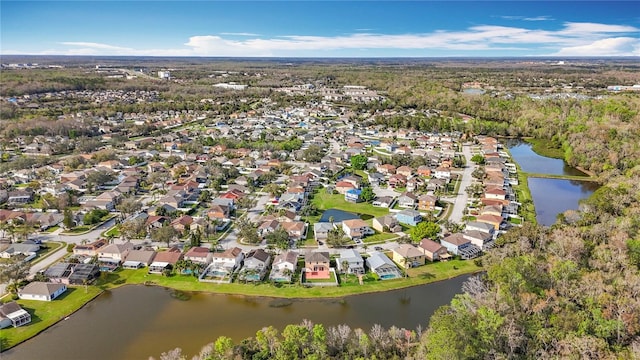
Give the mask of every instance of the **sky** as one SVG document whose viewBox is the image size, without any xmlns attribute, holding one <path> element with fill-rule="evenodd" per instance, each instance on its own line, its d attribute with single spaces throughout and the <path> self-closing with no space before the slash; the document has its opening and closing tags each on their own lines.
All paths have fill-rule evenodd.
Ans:
<svg viewBox="0 0 640 360">
<path fill-rule="evenodd" d="M 21 54 L 44 55 L 191 56 L 256 57 L 566 57 L 640 56 L 640 2 L 629 1 L 388 1 L 135 1 L 24 1 L 0 0 L 0 55 Z"/>
</svg>

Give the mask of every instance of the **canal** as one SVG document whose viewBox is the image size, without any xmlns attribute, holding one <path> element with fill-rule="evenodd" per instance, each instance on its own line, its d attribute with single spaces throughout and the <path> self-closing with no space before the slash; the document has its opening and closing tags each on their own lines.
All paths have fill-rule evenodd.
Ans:
<svg viewBox="0 0 640 360">
<path fill-rule="evenodd" d="M 588 198 L 599 186 L 596 182 L 572 180 L 528 177 L 528 184 L 536 210 L 536 218 L 539 224 L 546 226 L 552 226 L 556 221 L 557 215 L 567 210 L 578 209 L 580 200 Z M 507 142 L 513 161 L 518 163 L 522 171 L 530 173 L 560 175 L 587 176 L 583 172 L 568 165 L 563 160 L 550 158 L 539 155 L 533 151 L 531 145 L 520 140 Z"/>
<path fill-rule="evenodd" d="M 91 359 L 95 360 L 146 359 L 150 356 L 158 357 L 163 352 L 180 347 L 188 358 L 198 353 L 201 347 L 223 335 L 231 337 L 236 342 L 253 335 L 263 327 L 271 325 L 281 330 L 288 324 L 296 324 L 306 319 L 329 326 L 346 324 L 354 328 L 362 328 L 368 331 L 376 323 L 387 328 L 393 326 L 415 329 L 419 325 L 426 329 L 429 318 L 438 307 L 449 303 L 456 293 L 461 292 L 462 285 L 469 275 L 444 281 L 410 288 L 378 293 L 358 295 L 335 299 L 277 299 L 201 293 L 188 294 L 188 300 L 178 299 L 171 290 L 159 287 L 143 286 L 126 286 L 104 293 L 79 311 L 30 340 L 0 355 L 3 360 L 62 359 Z"/>
</svg>

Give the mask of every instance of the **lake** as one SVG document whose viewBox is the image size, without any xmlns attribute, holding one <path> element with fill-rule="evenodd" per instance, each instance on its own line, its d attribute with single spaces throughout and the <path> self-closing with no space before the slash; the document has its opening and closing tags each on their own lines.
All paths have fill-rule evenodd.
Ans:
<svg viewBox="0 0 640 360">
<path fill-rule="evenodd" d="M 587 176 L 585 173 L 568 165 L 564 160 L 545 157 L 534 152 L 531 145 L 521 140 L 510 140 L 508 143 L 509 151 L 513 159 L 519 164 L 522 171 L 529 173 L 561 175 Z"/>
<path fill-rule="evenodd" d="M 188 358 L 199 352 L 200 348 L 222 335 L 231 337 L 236 342 L 253 335 L 263 327 L 271 325 L 281 330 L 288 324 L 296 324 L 306 319 L 329 326 L 347 324 L 353 328 L 359 327 L 367 330 L 376 323 L 388 328 L 393 325 L 413 330 L 419 325 L 426 329 L 429 318 L 438 307 L 449 303 L 455 294 L 461 292 L 461 285 L 471 275 L 467 275 L 444 281 L 400 290 L 351 296 L 337 299 L 278 299 L 202 293 L 192 293 L 189 300 L 180 300 L 172 297 L 172 291 L 161 287 L 143 286 L 126 286 L 104 293 L 79 311 L 30 340 L 0 355 L 3 360 L 62 359 L 90 359 L 94 360 L 147 359 L 150 355 L 159 358 L 160 353 L 180 346 Z"/>
<path fill-rule="evenodd" d="M 549 227 L 555 223 L 558 214 L 571 209 L 578 209 L 580 200 L 588 198 L 593 192 L 599 188 L 598 184 L 594 182 L 559 179 L 536 178 L 528 177 L 528 184 L 536 210 L 536 218 L 539 224 Z M 517 162 L 522 170 L 529 173 L 563 175 L 570 175 L 587 176 L 582 171 L 568 166 L 563 160 L 545 157 L 537 154 L 532 150 L 531 145 L 521 141 L 510 141 L 508 145 L 513 161 Z"/>
</svg>

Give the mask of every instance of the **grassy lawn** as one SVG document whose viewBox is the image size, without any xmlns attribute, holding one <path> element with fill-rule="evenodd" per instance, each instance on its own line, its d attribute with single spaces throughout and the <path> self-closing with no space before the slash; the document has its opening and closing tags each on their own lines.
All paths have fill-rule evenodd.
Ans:
<svg viewBox="0 0 640 360">
<path fill-rule="evenodd" d="M 44 231 L 47 233 L 52 233 L 56 231 L 60 228 L 57 224 L 56 226 L 51 227 Z"/>
<path fill-rule="evenodd" d="M 314 196 L 312 202 L 318 209 L 322 210 L 333 209 L 331 208 L 368 215 L 375 217 L 386 215 L 389 213 L 387 208 L 379 208 L 367 203 L 351 203 L 344 200 L 344 195 L 338 194 L 327 194 L 325 189 L 320 189 Z"/>
<path fill-rule="evenodd" d="M 397 237 L 399 236 L 397 234 L 389 233 L 380 233 L 376 231 L 376 234 L 374 235 L 367 236 L 363 238 L 363 242 L 369 244 L 378 243 L 382 243 Z"/>
<path fill-rule="evenodd" d="M 66 246 L 66 243 L 62 242 L 51 242 L 51 241 L 41 245 L 41 250 L 39 251 L 34 259 L 32 259 L 31 263 L 32 265 L 42 260 L 52 253 L 65 246 Z"/>
<path fill-rule="evenodd" d="M 16 300 L 22 307 L 32 315 L 32 322 L 28 325 L 16 328 L 7 328 L 2 330 L 3 341 L 1 345 L 4 350 L 16 345 L 23 341 L 36 335 L 55 323 L 79 309 L 85 304 L 102 292 L 102 290 L 95 286 L 88 286 L 86 293 L 84 287 L 70 287 L 65 293 L 55 300 L 51 302 L 28 300 Z"/>
<path fill-rule="evenodd" d="M 106 231 L 105 231 L 103 235 L 107 237 L 120 237 L 121 235 L 119 228 L 119 225 L 117 225 L 113 227 Z"/>
<path fill-rule="evenodd" d="M 297 298 L 338 297 L 364 293 L 384 291 L 419 285 L 451 278 L 461 275 L 483 270 L 472 261 L 453 260 L 446 262 L 436 262 L 417 268 L 409 269 L 409 277 L 395 280 L 384 281 L 372 280 L 376 275 L 370 274 L 364 277 L 365 283 L 361 286 L 345 286 L 322 288 L 306 288 L 297 284 L 283 284 L 259 283 L 253 284 L 229 283 L 219 284 L 199 282 L 195 276 L 178 275 L 167 277 L 159 275 L 147 274 L 147 269 L 129 270 L 119 270 L 113 273 L 105 274 L 101 280 L 101 288 L 108 289 L 125 284 L 142 284 L 163 286 L 183 291 L 201 291 L 217 293 L 234 294 L 252 296 L 265 296 L 283 298 Z M 357 283 L 357 278 L 350 276 L 348 277 Z"/>
<path fill-rule="evenodd" d="M 79 234 L 87 232 L 91 230 L 92 228 L 92 226 L 86 225 L 81 225 L 68 230 L 63 233 L 74 234 Z"/>
</svg>

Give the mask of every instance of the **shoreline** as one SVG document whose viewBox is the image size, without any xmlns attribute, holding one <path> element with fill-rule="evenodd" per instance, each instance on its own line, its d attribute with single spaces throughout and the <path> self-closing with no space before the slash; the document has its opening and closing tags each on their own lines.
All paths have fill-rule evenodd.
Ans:
<svg viewBox="0 0 640 360">
<path fill-rule="evenodd" d="M 16 342 L 0 349 L 0 353 L 10 350 L 30 340 L 35 340 L 37 336 L 82 309 L 104 293 L 125 286 L 154 286 L 176 291 L 198 293 L 206 293 L 227 296 L 237 296 L 246 298 L 302 300 L 325 299 L 339 299 L 347 297 L 399 290 L 418 286 L 422 286 L 449 280 L 462 276 L 483 273 L 485 269 L 473 265 L 477 268 L 462 270 L 453 276 L 438 278 L 422 278 L 418 275 L 414 275 L 408 278 L 402 278 L 391 284 L 396 286 L 388 288 L 375 288 L 353 292 L 347 292 L 343 294 L 334 294 L 336 288 L 340 290 L 340 286 L 334 288 L 324 287 L 318 287 L 306 288 L 297 286 L 291 287 L 292 291 L 307 291 L 309 296 L 292 296 L 287 294 L 279 296 L 270 292 L 266 295 L 244 291 L 231 291 L 223 289 L 215 289 L 219 284 L 213 284 L 214 288 L 204 289 L 187 289 L 177 286 L 170 286 L 170 284 L 149 283 L 132 281 L 115 284 L 111 281 L 98 285 L 91 285 L 101 290 L 85 301 L 78 307 L 69 312 L 62 315 L 56 320 L 24 338 L 18 338 Z M 260 285 L 244 284 L 232 284 L 236 287 L 245 287 L 249 289 L 259 289 Z M 183 277 L 182 281 L 177 281 L 176 283 L 190 284 L 187 277 Z M 83 286 L 74 287 L 71 288 L 81 291 Z M 6 328 L 4 332 L 8 331 L 21 328 Z M 333 290 L 333 292 L 323 293 L 322 290 Z M 180 279 L 181 274 L 171 277 Z M 56 303 L 46 302 L 49 307 Z M 284 289 L 273 286 L 273 288 L 279 290 Z M 416 279 L 416 282 L 408 281 L 410 279 Z M 212 285 L 211 283 L 197 283 L 201 284 Z M 472 264 L 474 262 L 466 261 Z"/>
</svg>

